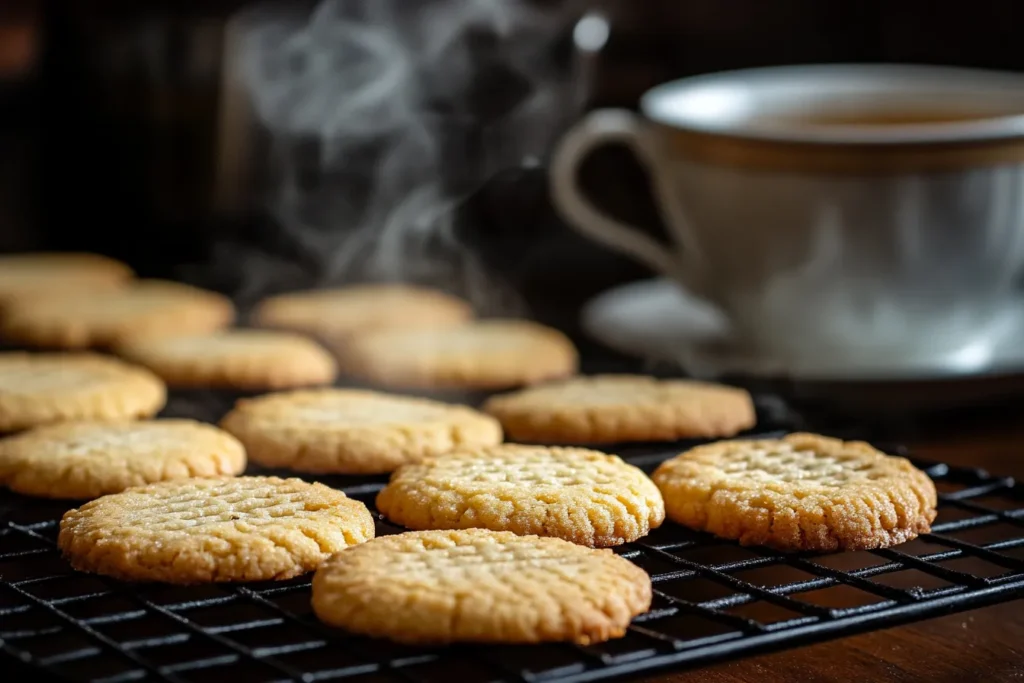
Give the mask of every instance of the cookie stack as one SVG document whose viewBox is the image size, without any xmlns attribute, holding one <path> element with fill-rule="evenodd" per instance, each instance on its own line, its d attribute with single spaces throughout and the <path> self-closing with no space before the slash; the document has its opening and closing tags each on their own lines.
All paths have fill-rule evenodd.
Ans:
<svg viewBox="0 0 1024 683">
<path fill-rule="evenodd" d="M 935 515 L 936 492 L 929 478 L 906 462 L 862 445 L 802 433 L 770 441 L 730 440 L 701 445 L 662 464 L 652 477 L 618 457 L 592 448 L 630 442 L 727 439 L 755 426 L 755 412 L 748 392 L 724 385 L 628 375 L 577 376 L 577 352 L 558 331 L 522 320 L 474 320 L 470 306 L 443 293 L 402 285 L 369 285 L 276 297 L 263 302 L 251 316 L 256 329 L 227 329 L 235 315 L 231 303 L 215 294 L 171 283 L 131 280 L 131 272 L 102 260 L 51 255 L 27 260 L 0 277 L 0 333 L 21 344 L 65 349 L 62 353 L 0 353 L 0 432 L 18 432 L 0 441 L 0 483 L 25 495 L 91 500 L 63 516 L 58 544 L 74 568 L 124 580 L 181 583 L 279 580 L 313 572 L 312 605 L 320 620 L 355 633 L 413 643 L 566 641 L 587 644 L 623 635 L 631 620 L 649 608 L 653 589 L 646 573 L 610 549 L 641 539 L 668 520 L 745 544 L 814 551 L 874 548 L 900 543 L 928 529 Z M 243 398 L 214 426 L 187 420 L 151 419 L 165 404 L 166 386 L 268 392 Z M 376 510 L 407 532 L 377 538 L 370 508 L 323 484 L 273 476 L 240 476 L 248 464 L 305 475 L 390 475 L 376 496 Z M 488 398 L 482 409 L 362 388 L 328 388 L 339 372 L 379 388 L 511 391 Z M 63 267 L 76 284 L 56 285 Z M 112 350 L 116 358 L 75 349 Z"/>
</svg>

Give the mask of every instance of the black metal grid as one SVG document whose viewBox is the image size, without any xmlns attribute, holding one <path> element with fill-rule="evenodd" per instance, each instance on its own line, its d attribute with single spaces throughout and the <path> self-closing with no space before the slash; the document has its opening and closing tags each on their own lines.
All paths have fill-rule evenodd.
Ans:
<svg viewBox="0 0 1024 683">
<path fill-rule="evenodd" d="M 72 572 L 55 549 L 58 521 L 69 504 L 0 494 L 0 652 L 35 671 L 73 680 L 114 682 L 143 680 L 212 681 L 228 676 L 248 681 L 484 681 L 569 682 L 605 679 L 658 669 L 701 665 L 726 658 L 775 650 L 1024 597 L 1024 485 L 977 470 L 921 463 L 940 489 L 940 513 L 931 533 L 894 549 L 818 556 L 745 548 L 667 523 L 646 538 L 617 550 L 650 573 L 656 591 L 651 611 L 637 618 L 623 639 L 588 647 L 567 645 L 418 648 L 353 637 L 319 624 L 310 610 L 308 577 L 287 582 L 191 587 L 136 585 Z M 693 443 L 630 446 L 611 450 L 648 471 Z M 385 477 L 327 477 L 322 480 L 371 505 Z M 379 535 L 401 530 L 379 519 Z M 174 413 L 205 411 L 212 408 L 208 402 Z"/>
</svg>

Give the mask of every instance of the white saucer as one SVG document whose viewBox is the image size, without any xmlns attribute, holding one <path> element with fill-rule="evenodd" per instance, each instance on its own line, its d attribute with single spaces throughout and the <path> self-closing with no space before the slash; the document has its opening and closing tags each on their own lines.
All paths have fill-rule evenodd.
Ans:
<svg viewBox="0 0 1024 683">
<path fill-rule="evenodd" d="M 1000 341 L 986 346 L 985 350 L 969 349 L 941 356 L 876 354 L 854 359 L 829 355 L 785 360 L 741 350 L 731 341 L 728 323 L 719 312 L 664 278 L 629 283 L 600 294 L 584 307 L 581 321 L 585 330 L 595 339 L 620 352 L 662 362 L 676 363 L 690 375 L 709 378 L 726 375 L 819 382 L 894 382 L 1003 376 L 1024 374 L 1024 307 L 1007 316 L 1007 327 L 999 335 Z"/>
</svg>

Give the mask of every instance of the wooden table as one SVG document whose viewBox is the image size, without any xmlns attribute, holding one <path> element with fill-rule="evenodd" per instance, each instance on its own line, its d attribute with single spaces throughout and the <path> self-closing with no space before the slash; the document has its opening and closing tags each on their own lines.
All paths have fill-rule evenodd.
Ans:
<svg viewBox="0 0 1024 683">
<path fill-rule="evenodd" d="M 774 654 L 749 658 L 692 671 L 654 676 L 640 680 L 663 683 L 749 683 L 838 681 L 979 682 L 1024 681 L 1024 601 L 1018 601 Z M 972 418 L 968 423 L 952 422 L 909 444 L 915 457 L 986 468 L 991 472 L 1024 479 L 1024 405 L 998 414 Z"/>
</svg>

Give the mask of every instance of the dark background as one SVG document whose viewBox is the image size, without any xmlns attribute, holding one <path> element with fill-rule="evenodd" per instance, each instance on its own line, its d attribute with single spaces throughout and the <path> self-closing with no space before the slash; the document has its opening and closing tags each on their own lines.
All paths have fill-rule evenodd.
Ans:
<svg viewBox="0 0 1024 683">
<path fill-rule="evenodd" d="M 259 212 L 218 210 L 213 195 L 217 115 L 222 93 L 216 69 L 198 62 L 216 52 L 218 28 L 240 2 L 33 2 L 5 0 L 0 17 L 0 181 L 0 251 L 37 248 L 94 250 L 124 259 L 146 275 L 171 275 L 183 264 L 208 262 L 212 245 L 226 238 L 257 244 L 287 256 L 290 247 Z M 972 2 L 769 0 L 620 0 L 602 3 L 614 23 L 611 38 L 600 57 L 589 106 L 631 106 L 645 89 L 662 81 L 691 74 L 752 66 L 808 62 L 879 61 L 952 64 L 1024 70 L 1024 4 L 1016 0 L 976 0 Z M 532 302 L 543 302 L 554 287 L 575 306 L 592 293 L 614 283 L 646 276 L 647 270 L 572 235 L 551 213 L 543 170 L 519 170 L 489 182 L 462 207 L 465 240 L 483 253 L 488 264 L 509 274 Z M 607 150 L 587 170 L 587 179 L 608 208 L 656 230 L 657 220 L 640 171 L 623 150 Z M 154 74 L 124 58 L 114 71 L 104 71 L 97 56 L 113 42 L 134 37 L 166 55 L 164 72 Z M 233 283 L 226 277 L 212 284 L 229 291 Z M 316 280 L 315 263 L 298 269 Z"/>
</svg>

